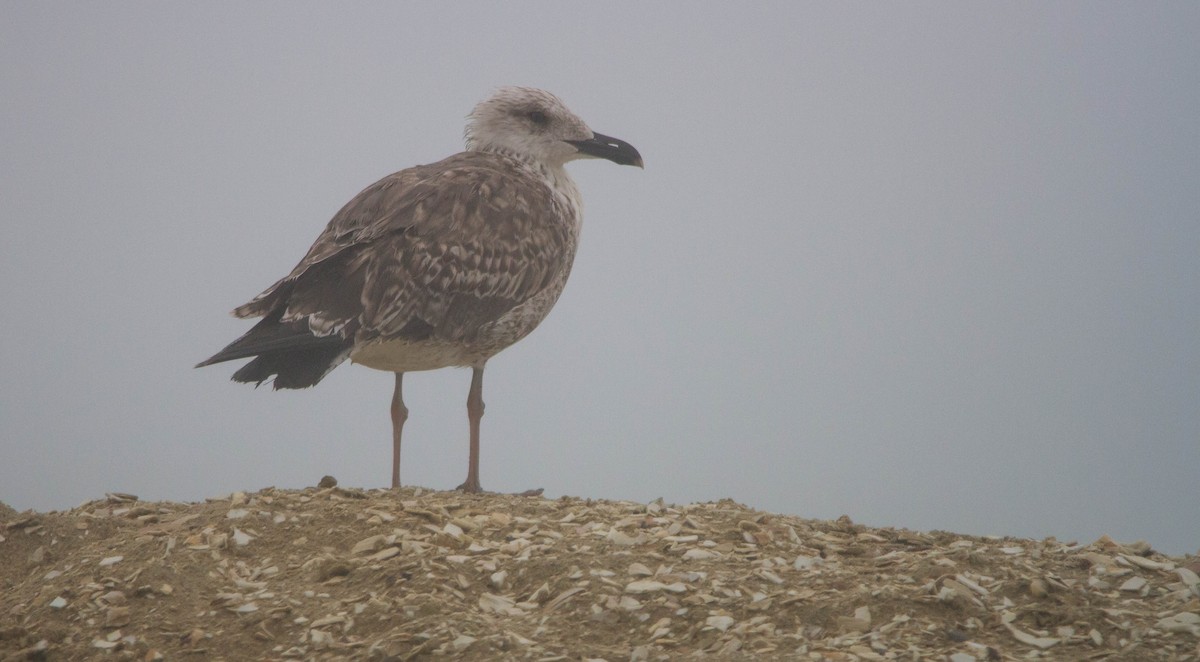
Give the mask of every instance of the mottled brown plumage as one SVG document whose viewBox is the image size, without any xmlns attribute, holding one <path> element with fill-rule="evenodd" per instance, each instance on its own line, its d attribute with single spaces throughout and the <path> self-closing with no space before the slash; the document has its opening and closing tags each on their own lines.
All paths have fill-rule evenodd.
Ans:
<svg viewBox="0 0 1200 662">
<path fill-rule="evenodd" d="M 575 255 L 581 220 L 580 194 L 562 166 L 571 159 L 593 156 L 641 167 L 641 156 L 627 143 L 594 133 L 553 95 L 529 88 L 503 88 L 473 111 L 467 131 L 468 150 L 436 163 L 409 168 L 379 180 L 355 196 L 335 216 L 292 272 L 233 313 L 240 318 L 263 317 L 257 325 L 200 366 L 241 358 L 255 357 L 232 376 L 235 381 L 261 383 L 272 378 L 275 389 L 312 387 L 344 359 L 397 374 L 392 410 L 394 428 L 393 487 L 399 484 L 399 439 L 407 413 L 400 392 L 403 372 L 467 365 L 474 370 L 468 408 L 472 426 L 470 467 L 464 489 L 478 491 L 478 423 L 482 413 L 482 372 L 487 359 L 529 334 L 547 314 L 564 288 Z"/>
</svg>

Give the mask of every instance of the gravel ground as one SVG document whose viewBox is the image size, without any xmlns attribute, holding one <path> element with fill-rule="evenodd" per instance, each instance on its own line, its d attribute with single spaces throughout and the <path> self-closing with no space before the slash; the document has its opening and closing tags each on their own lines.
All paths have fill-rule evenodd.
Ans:
<svg viewBox="0 0 1200 662">
<path fill-rule="evenodd" d="M 757 511 L 730 501 L 685 505 L 437 492 L 414 488 L 391 490 L 346 489 L 327 479 L 320 488 L 239 493 L 198 503 L 146 502 L 118 493 L 65 512 L 18 513 L 0 503 L 0 660 L 404 660 L 429 658 L 543 660 L 659 660 L 693 658 L 721 660 L 1200 660 L 1200 560 L 1164 557 L 1144 542 L 1121 544 L 1105 537 L 1091 543 L 980 537 L 859 526 L 847 519 L 818 521 Z"/>
</svg>

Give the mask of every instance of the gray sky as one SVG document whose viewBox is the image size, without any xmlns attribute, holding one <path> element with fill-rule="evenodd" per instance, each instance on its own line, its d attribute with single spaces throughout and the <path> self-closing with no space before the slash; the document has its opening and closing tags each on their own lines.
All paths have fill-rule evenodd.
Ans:
<svg viewBox="0 0 1200 662">
<path fill-rule="evenodd" d="M 0 6 L 0 317 L 0 499 L 17 508 L 62 509 L 112 490 L 152 499 L 195 500 L 233 490 L 313 485 L 326 472 L 348 485 L 385 486 L 389 478 L 391 374 L 345 364 L 313 390 L 278 392 L 228 382 L 237 364 L 191 369 L 250 326 L 226 314 L 290 270 L 339 206 L 383 174 L 459 152 L 465 114 L 497 85 L 534 85 L 557 93 L 597 131 L 628 140 L 643 152 L 646 171 L 596 161 L 570 165 L 588 207 L 582 244 L 567 291 L 541 329 L 488 364 L 482 457 L 483 487 L 506 492 L 544 486 L 548 495 L 684 502 L 729 497 L 765 510 L 880 525 L 1090 541 L 1105 533 L 1180 554 L 1200 549 L 1196 512 L 1200 446 L 1200 3 L 691 4 L 135 3 L 6 3 Z M 403 482 L 446 489 L 466 476 L 468 370 L 410 374 Z"/>
</svg>

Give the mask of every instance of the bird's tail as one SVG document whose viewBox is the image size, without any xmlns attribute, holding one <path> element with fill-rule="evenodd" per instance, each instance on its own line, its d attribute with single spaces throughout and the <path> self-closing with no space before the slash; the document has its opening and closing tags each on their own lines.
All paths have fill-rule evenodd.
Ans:
<svg viewBox="0 0 1200 662">
<path fill-rule="evenodd" d="M 233 374 L 233 381 L 260 385 L 274 376 L 273 389 L 298 389 L 314 386 L 326 375 L 349 356 L 353 341 L 338 334 L 317 337 L 302 323 L 280 323 L 280 312 L 265 318 L 245 334 L 208 359 L 194 366 L 200 367 L 251 356 L 255 358 Z"/>
</svg>

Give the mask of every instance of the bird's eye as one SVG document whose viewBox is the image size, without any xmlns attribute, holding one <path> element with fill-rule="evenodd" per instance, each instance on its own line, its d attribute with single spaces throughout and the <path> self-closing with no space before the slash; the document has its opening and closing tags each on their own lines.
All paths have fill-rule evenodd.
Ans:
<svg viewBox="0 0 1200 662">
<path fill-rule="evenodd" d="M 541 111 L 532 111 L 528 113 L 529 119 L 534 123 L 538 125 L 545 125 L 549 122 L 546 114 Z"/>
</svg>

